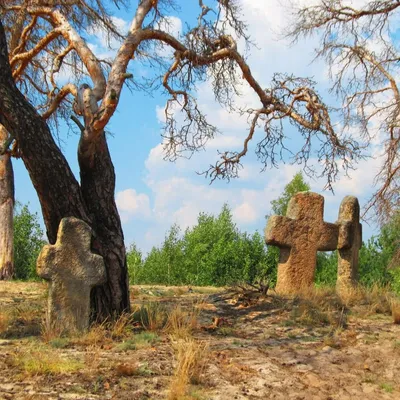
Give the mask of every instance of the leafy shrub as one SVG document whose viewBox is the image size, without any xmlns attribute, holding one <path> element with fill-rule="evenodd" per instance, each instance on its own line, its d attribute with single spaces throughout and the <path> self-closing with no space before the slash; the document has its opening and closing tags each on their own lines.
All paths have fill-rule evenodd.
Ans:
<svg viewBox="0 0 400 400">
<path fill-rule="evenodd" d="M 38 215 L 35 213 L 31 213 L 27 205 L 22 205 L 17 202 L 14 213 L 14 256 L 15 278 L 23 280 L 38 279 L 36 272 L 36 260 L 43 246 L 46 242 L 43 238 L 43 232 L 38 221 Z"/>
</svg>

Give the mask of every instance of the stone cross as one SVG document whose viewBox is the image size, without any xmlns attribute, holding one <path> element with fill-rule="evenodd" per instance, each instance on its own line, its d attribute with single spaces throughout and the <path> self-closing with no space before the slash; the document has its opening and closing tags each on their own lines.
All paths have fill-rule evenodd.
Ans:
<svg viewBox="0 0 400 400">
<path fill-rule="evenodd" d="M 336 287 L 339 292 L 354 286 L 358 280 L 358 268 L 359 250 L 362 245 L 362 226 L 359 222 L 360 208 L 357 198 L 353 196 L 346 196 L 343 200 L 340 206 L 337 224 L 339 225 L 338 252 L 338 270 L 337 283 Z"/>
<path fill-rule="evenodd" d="M 91 228 L 84 221 L 71 217 L 61 219 L 55 245 L 45 245 L 37 259 L 37 269 L 38 275 L 49 282 L 48 315 L 50 324 L 56 324 L 60 323 L 62 328 L 69 332 L 84 331 L 89 327 L 90 311 L 90 292 L 93 287 L 106 282 L 106 272 L 103 259 L 100 255 L 94 254 L 90 251 L 91 243 Z"/>
<path fill-rule="evenodd" d="M 276 246 L 280 248 L 280 253 L 276 291 L 282 294 L 288 294 L 297 292 L 303 288 L 311 287 L 314 283 L 317 251 L 331 251 L 337 249 L 339 227 L 335 224 L 323 222 L 324 199 L 321 195 L 311 192 L 300 192 L 293 196 L 289 203 L 286 216 L 273 216 L 269 218 L 265 233 L 265 239 L 267 244 Z"/>
</svg>

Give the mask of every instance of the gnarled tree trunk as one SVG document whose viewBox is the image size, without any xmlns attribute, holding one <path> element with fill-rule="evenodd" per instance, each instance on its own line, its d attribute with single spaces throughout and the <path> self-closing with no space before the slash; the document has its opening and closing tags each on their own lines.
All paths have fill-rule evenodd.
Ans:
<svg viewBox="0 0 400 400">
<path fill-rule="evenodd" d="M 13 221 L 14 199 L 14 183 L 13 170 L 10 156 L 9 154 L 0 155 L 0 280 L 4 280 L 11 279 L 14 274 L 13 251 Z M 8 135 L 4 127 L 0 125 L 0 143 L 6 140 Z"/>
<path fill-rule="evenodd" d="M 82 194 L 89 213 L 96 236 L 93 243 L 94 247 L 104 258 L 106 264 L 109 284 L 94 288 L 92 295 L 92 306 L 98 316 L 107 317 L 109 303 L 112 310 L 126 310 L 129 306 L 129 292 L 125 246 L 121 223 L 115 201 L 115 174 L 104 131 L 98 135 L 90 135 L 91 139 L 86 144 L 85 135 L 83 131 L 78 150 L 78 157 L 80 168 Z"/>
<path fill-rule="evenodd" d="M 81 185 L 76 180 L 65 158 L 56 144 L 46 123 L 15 86 L 8 60 L 6 40 L 0 20 L 0 122 L 17 140 L 21 157 L 28 171 L 39 198 L 50 243 L 55 243 L 58 226 L 62 218 L 72 215 L 87 222 L 95 230 L 91 249 L 104 257 L 108 278 L 107 284 L 94 290 L 92 298 L 97 317 L 102 318 L 117 315 L 129 309 L 129 296 L 126 257 L 122 229 L 114 198 L 115 175 L 104 134 L 100 135 L 97 141 L 90 146 L 96 146 L 96 152 L 92 152 L 93 148 L 85 147 L 85 143 L 81 141 L 79 156 L 81 171 Z"/>
</svg>

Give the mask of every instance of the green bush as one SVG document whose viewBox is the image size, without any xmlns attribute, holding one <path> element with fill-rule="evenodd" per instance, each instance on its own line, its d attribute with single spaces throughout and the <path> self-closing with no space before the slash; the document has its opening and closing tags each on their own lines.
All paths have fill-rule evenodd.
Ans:
<svg viewBox="0 0 400 400">
<path fill-rule="evenodd" d="M 335 286 L 337 278 L 337 267 L 338 259 L 337 252 L 336 251 L 332 252 L 318 252 L 317 257 L 317 261 L 315 281 L 317 285 L 322 286 Z"/>
<path fill-rule="evenodd" d="M 14 211 L 14 253 L 15 279 L 27 280 L 34 279 L 38 279 L 36 272 L 36 260 L 43 246 L 46 242 L 43 238 L 43 232 L 40 227 L 38 220 L 38 215 L 30 212 L 27 205 L 22 205 L 17 202 Z"/>
<path fill-rule="evenodd" d="M 142 260 L 141 255 L 134 244 L 127 255 L 131 283 L 180 285 L 184 284 L 205 286 L 210 285 L 222 286 L 241 281 L 253 282 L 266 272 L 267 253 L 262 236 L 257 232 L 252 235 L 241 233 L 233 222 L 231 212 L 228 206 L 224 205 L 218 217 L 204 213 L 200 214 L 196 225 L 182 233 L 178 225 L 173 225 L 166 235 L 165 239 L 160 248 L 153 247 L 146 258 Z"/>
</svg>

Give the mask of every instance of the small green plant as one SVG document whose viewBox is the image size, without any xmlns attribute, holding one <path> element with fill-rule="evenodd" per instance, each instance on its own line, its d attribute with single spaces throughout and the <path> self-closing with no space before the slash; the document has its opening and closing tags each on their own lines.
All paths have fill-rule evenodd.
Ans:
<svg viewBox="0 0 400 400">
<path fill-rule="evenodd" d="M 392 393 L 394 389 L 393 385 L 389 383 L 381 383 L 379 387 L 387 393 Z"/>
<path fill-rule="evenodd" d="M 217 330 L 217 334 L 223 336 L 232 336 L 236 333 L 235 332 L 234 328 L 227 326 L 229 327 L 221 327 Z"/>
<path fill-rule="evenodd" d="M 92 389 L 93 393 L 97 393 L 102 390 L 104 383 L 104 377 L 102 375 L 98 375 L 94 383 L 93 382 L 93 387 Z"/>
<path fill-rule="evenodd" d="M 119 351 L 125 351 L 136 350 L 137 348 L 137 346 L 134 340 L 130 339 L 127 339 L 129 340 L 124 341 L 116 346 L 116 350 Z"/>
<path fill-rule="evenodd" d="M 140 365 L 138 369 L 138 375 L 141 376 L 150 376 L 154 375 L 154 371 L 150 369 L 147 363 L 146 364 Z"/>
<path fill-rule="evenodd" d="M 68 347 L 68 346 L 70 343 L 68 338 L 60 337 L 59 338 L 55 338 L 49 341 L 49 345 L 54 348 L 60 349 Z"/>
<path fill-rule="evenodd" d="M 134 350 L 153 346 L 155 343 L 159 341 L 159 337 L 156 333 L 152 332 L 146 332 L 146 331 L 134 335 L 133 337 L 121 343 L 117 346 L 117 350 L 122 351 Z"/>
<path fill-rule="evenodd" d="M 83 368 L 83 364 L 79 361 L 75 359 L 62 357 L 57 353 L 47 348 L 40 348 L 23 350 L 15 352 L 11 357 L 10 362 L 12 365 L 18 368 L 30 376 L 39 375 L 52 375 L 66 373 L 75 372 Z"/>
</svg>

